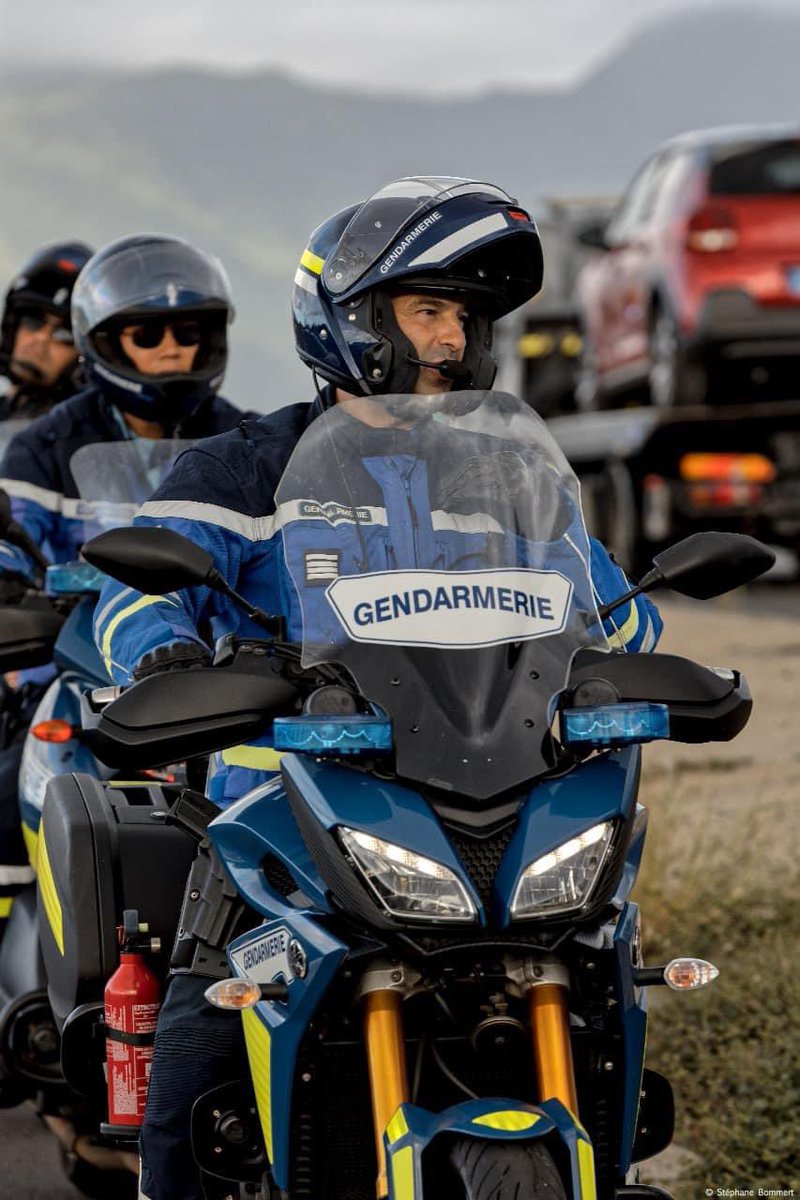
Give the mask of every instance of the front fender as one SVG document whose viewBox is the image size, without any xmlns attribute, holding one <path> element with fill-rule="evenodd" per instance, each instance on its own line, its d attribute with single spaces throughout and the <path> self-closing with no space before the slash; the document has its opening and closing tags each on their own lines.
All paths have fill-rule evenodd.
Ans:
<svg viewBox="0 0 800 1200">
<path fill-rule="evenodd" d="M 389 1200 L 425 1200 L 424 1157 L 427 1150 L 437 1137 L 454 1134 L 484 1140 L 516 1141 L 547 1137 L 561 1142 L 567 1151 L 570 1177 L 564 1183 L 571 1200 L 595 1200 L 596 1191 L 593 1147 L 586 1132 L 569 1110 L 557 1100 L 549 1100 L 537 1105 L 528 1105 L 515 1100 L 494 1099 L 469 1101 L 435 1114 L 410 1104 L 403 1104 L 391 1119 L 384 1134 L 389 1182 Z"/>
</svg>

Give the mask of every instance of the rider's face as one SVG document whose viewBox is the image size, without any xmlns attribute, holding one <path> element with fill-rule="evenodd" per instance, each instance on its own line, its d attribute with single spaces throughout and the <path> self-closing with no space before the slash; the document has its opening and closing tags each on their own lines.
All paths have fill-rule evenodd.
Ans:
<svg viewBox="0 0 800 1200">
<path fill-rule="evenodd" d="M 143 323 L 126 325 L 120 332 L 120 342 L 123 350 L 140 374 L 154 376 L 177 373 L 187 373 L 192 370 L 198 352 L 201 335 L 196 322 L 181 320 L 172 325 L 164 323 L 148 324 Z"/>
<path fill-rule="evenodd" d="M 462 360 L 466 347 L 465 327 L 469 314 L 466 304 L 462 300 L 412 293 L 404 293 L 391 298 L 395 318 L 401 331 L 412 344 L 419 359 L 430 362 L 439 362 L 446 359 Z M 434 369 L 420 368 L 414 392 L 421 395 L 431 395 L 449 391 L 453 384 Z"/>
<path fill-rule="evenodd" d="M 12 361 L 15 374 L 26 382 L 45 387 L 53 386 L 65 371 L 75 363 L 77 355 L 70 336 L 59 317 L 46 312 L 32 311 L 20 317 L 12 351 Z"/>
</svg>

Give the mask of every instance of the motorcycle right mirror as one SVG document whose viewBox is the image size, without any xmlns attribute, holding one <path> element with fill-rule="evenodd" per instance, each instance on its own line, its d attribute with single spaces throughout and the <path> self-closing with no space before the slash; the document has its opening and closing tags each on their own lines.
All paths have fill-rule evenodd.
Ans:
<svg viewBox="0 0 800 1200">
<path fill-rule="evenodd" d="M 694 534 L 670 547 L 653 558 L 654 567 L 640 580 L 640 589 L 647 592 L 657 587 L 667 587 L 681 594 L 698 599 L 707 599 L 726 593 L 759 577 L 775 564 L 774 552 L 751 536 L 737 533 L 708 531 Z"/>
<path fill-rule="evenodd" d="M 217 589 L 223 582 L 213 563 L 212 557 L 193 542 L 172 530 L 156 527 L 128 527 L 110 530 L 95 537 L 83 546 L 82 555 L 89 563 L 120 582 L 148 595 L 158 595 L 202 584 Z"/>
</svg>

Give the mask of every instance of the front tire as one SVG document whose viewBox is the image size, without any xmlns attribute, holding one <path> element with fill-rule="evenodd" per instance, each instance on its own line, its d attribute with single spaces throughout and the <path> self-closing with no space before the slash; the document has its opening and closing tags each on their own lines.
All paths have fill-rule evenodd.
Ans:
<svg viewBox="0 0 800 1200">
<path fill-rule="evenodd" d="M 566 1200 L 566 1191 L 556 1166 L 548 1150 L 539 1142 L 507 1142 L 460 1138 L 450 1150 L 450 1163 L 462 1187 L 464 1200 Z"/>
</svg>

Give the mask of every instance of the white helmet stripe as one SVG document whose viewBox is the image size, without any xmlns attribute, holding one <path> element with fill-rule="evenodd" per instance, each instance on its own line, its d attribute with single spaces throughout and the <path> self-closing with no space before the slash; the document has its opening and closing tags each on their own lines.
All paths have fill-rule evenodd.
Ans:
<svg viewBox="0 0 800 1200">
<path fill-rule="evenodd" d="M 436 243 L 409 262 L 406 266 L 420 266 L 438 264 L 458 251 L 463 249 L 494 233 L 508 228 L 509 224 L 504 214 L 495 213 L 475 221 Z"/>
</svg>

